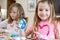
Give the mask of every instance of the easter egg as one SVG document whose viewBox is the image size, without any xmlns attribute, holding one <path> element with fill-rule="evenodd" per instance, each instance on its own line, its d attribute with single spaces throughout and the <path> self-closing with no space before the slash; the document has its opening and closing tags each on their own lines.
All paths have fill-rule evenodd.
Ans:
<svg viewBox="0 0 60 40">
<path fill-rule="evenodd" d="M 20 30 L 24 30 L 26 27 L 26 20 L 24 19 L 20 19 L 18 22 L 18 26 Z"/>
</svg>

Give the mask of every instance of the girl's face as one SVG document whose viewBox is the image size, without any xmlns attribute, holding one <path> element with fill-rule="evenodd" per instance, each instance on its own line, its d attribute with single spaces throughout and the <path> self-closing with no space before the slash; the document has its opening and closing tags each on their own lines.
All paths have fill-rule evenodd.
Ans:
<svg viewBox="0 0 60 40">
<path fill-rule="evenodd" d="M 13 7 L 10 14 L 11 18 L 14 20 L 18 19 L 18 11 L 17 7 Z"/>
<path fill-rule="evenodd" d="M 41 20 L 47 20 L 49 18 L 50 14 L 50 8 L 47 2 L 41 2 L 40 4 L 39 2 L 38 9 L 38 15 Z"/>
</svg>

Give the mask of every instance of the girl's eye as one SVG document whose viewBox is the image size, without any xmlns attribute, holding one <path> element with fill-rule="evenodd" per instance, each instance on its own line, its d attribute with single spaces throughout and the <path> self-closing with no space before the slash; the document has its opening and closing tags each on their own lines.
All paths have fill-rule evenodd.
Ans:
<svg viewBox="0 0 60 40">
<path fill-rule="evenodd" d="M 48 9 L 45 10 L 48 11 Z"/>
<path fill-rule="evenodd" d="M 11 13 L 15 13 L 17 12 L 13 12 Z"/>
<path fill-rule="evenodd" d="M 39 9 L 39 11 L 44 11 L 41 9 Z"/>
<path fill-rule="evenodd" d="M 17 12 L 12 12 L 15 13 Z"/>
</svg>

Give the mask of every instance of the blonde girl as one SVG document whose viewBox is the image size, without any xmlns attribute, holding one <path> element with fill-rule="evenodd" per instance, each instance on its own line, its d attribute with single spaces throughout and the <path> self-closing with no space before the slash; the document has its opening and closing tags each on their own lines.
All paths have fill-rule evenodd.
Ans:
<svg viewBox="0 0 60 40">
<path fill-rule="evenodd" d="M 34 34 L 32 35 L 34 40 L 38 40 L 38 38 L 42 38 L 40 39 L 44 38 L 42 39 L 48 39 L 46 38 L 50 39 L 48 38 L 53 39 L 58 38 L 58 33 L 55 23 L 56 22 L 55 17 L 55 12 L 53 4 L 51 0 L 40 0 L 37 4 L 35 12 L 34 21 L 32 25 L 29 30 L 26 31 L 26 36 L 30 35 L 28 34 Z"/>
<path fill-rule="evenodd" d="M 22 32 L 19 28 L 18 25 L 18 21 L 21 19 L 25 19 L 25 15 L 22 5 L 18 3 L 13 3 L 9 8 L 7 11 L 8 15 L 8 18 L 4 21 L 0 23 L 0 32 L 4 32 L 5 34 L 5 30 L 2 30 L 6 28 L 8 29 L 5 29 L 9 32 L 10 30 L 10 33 L 14 34 L 18 34 L 19 36 L 23 36 L 21 35 L 22 33 Z M 1 28 L 2 28 L 3 29 L 1 29 Z M 23 32 L 23 33 L 24 33 L 25 32 Z"/>
</svg>

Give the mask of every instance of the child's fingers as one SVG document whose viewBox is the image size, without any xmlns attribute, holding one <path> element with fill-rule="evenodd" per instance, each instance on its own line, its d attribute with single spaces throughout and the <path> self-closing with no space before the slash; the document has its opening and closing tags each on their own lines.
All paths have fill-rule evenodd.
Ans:
<svg viewBox="0 0 60 40">
<path fill-rule="evenodd" d="M 5 31 L 4 29 L 0 29 L 0 33 L 2 32 L 6 32 Z"/>
<path fill-rule="evenodd" d="M 7 33 L 4 29 L 0 29 L 0 36 L 3 35 L 8 35 L 8 31 Z"/>
<path fill-rule="evenodd" d="M 39 32 L 35 32 L 35 34 L 38 36 L 36 37 L 40 37 L 40 33 Z"/>
<path fill-rule="evenodd" d="M 40 33 L 38 32 L 34 32 L 35 34 L 40 35 Z"/>
<path fill-rule="evenodd" d="M 40 33 L 36 32 L 35 31 L 32 39 L 34 40 L 38 39 Z"/>
</svg>

